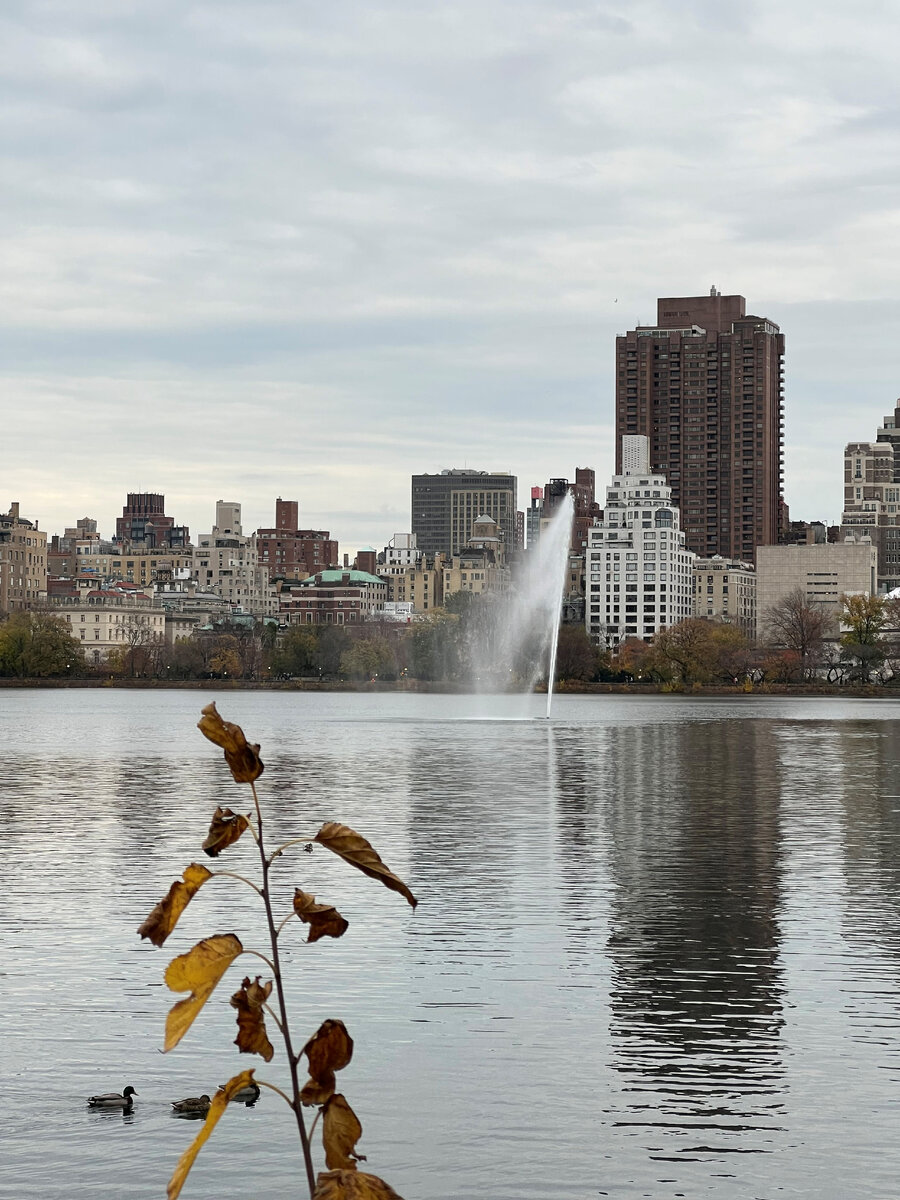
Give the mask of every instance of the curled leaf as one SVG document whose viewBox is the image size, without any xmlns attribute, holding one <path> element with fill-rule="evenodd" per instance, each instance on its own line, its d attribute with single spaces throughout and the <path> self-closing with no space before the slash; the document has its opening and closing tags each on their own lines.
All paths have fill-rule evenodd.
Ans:
<svg viewBox="0 0 900 1200">
<path fill-rule="evenodd" d="M 223 749 L 224 755 L 236 782 L 254 782 L 263 772 L 264 766 L 259 756 L 259 744 L 249 744 L 240 726 L 223 720 L 213 702 L 202 709 L 198 728 L 208 739 Z"/>
<path fill-rule="evenodd" d="M 312 1200 L 402 1200 L 398 1193 L 383 1180 L 373 1175 L 353 1170 L 334 1170 L 319 1173 Z"/>
<path fill-rule="evenodd" d="M 262 1008 L 272 991 L 273 983 L 260 984 L 260 977 L 256 976 L 252 983 L 248 976 L 243 979 L 240 990 L 233 995 L 230 1000 L 231 1006 L 237 1010 L 238 1037 L 234 1040 L 241 1053 L 257 1053 L 268 1063 L 274 1055 L 274 1049 L 267 1036 Z"/>
<path fill-rule="evenodd" d="M 310 926 L 307 942 L 312 943 L 324 936 L 340 938 L 348 927 L 348 921 L 338 913 L 334 906 L 316 903 L 314 895 L 296 888 L 292 907 L 299 919 Z"/>
<path fill-rule="evenodd" d="M 217 807 L 209 828 L 208 834 L 202 845 L 204 852 L 211 857 L 216 857 L 223 851 L 239 839 L 249 826 L 248 818 L 240 814 L 236 814 L 229 808 Z"/>
<path fill-rule="evenodd" d="M 228 1101 L 242 1088 L 254 1086 L 253 1075 L 255 1071 L 251 1069 L 242 1072 L 228 1081 L 212 1100 L 204 1123 L 197 1136 L 179 1160 L 167 1187 L 167 1200 L 176 1200 L 200 1150 L 210 1136 L 218 1121 L 227 1108 Z"/>
<path fill-rule="evenodd" d="M 337 1169 L 356 1170 L 356 1161 L 365 1161 L 365 1156 L 356 1154 L 355 1149 L 356 1143 L 362 1135 L 362 1126 L 352 1109 L 342 1094 L 334 1094 L 323 1107 L 323 1145 L 325 1152 L 326 1164 L 329 1169 Z"/>
<path fill-rule="evenodd" d="M 139 928 L 138 932 L 141 938 L 149 938 L 154 945 L 161 947 L 173 930 L 178 920 L 190 901 L 202 885 L 212 877 L 212 873 L 201 864 L 191 863 L 185 869 L 182 876 L 183 882 L 177 880 L 173 882 L 167 894 L 154 908 Z"/>
<path fill-rule="evenodd" d="M 388 888 L 403 895 L 414 909 L 418 902 L 407 886 L 384 863 L 377 852 L 365 838 L 348 827 L 337 822 L 325 822 L 313 839 L 370 877 L 379 880 Z"/>
<path fill-rule="evenodd" d="M 189 951 L 171 961 L 165 973 L 165 981 L 170 990 L 177 992 L 190 991 L 189 997 L 176 1003 L 167 1016 L 164 1052 L 173 1049 L 186 1033 L 229 966 L 243 951 L 242 943 L 234 934 L 225 934 L 201 940 Z"/>
<path fill-rule="evenodd" d="M 301 1050 L 301 1054 L 306 1054 L 312 1079 L 321 1082 L 326 1081 L 330 1073 L 340 1070 L 347 1066 L 351 1060 L 353 1051 L 353 1042 L 343 1022 L 337 1019 L 326 1019 L 319 1029 Z"/>
<path fill-rule="evenodd" d="M 321 1079 L 308 1079 L 300 1093 L 300 1099 L 302 1104 L 310 1106 L 325 1104 L 335 1092 L 335 1076 L 333 1071 L 324 1071 Z"/>
</svg>

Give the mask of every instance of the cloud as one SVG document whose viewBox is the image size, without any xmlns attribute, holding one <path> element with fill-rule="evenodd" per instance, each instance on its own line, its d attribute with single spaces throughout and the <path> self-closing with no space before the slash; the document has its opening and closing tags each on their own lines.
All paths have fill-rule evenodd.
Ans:
<svg viewBox="0 0 900 1200">
<path fill-rule="evenodd" d="M 523 498 L 529 485 L 593 465 L 600 485 L 612 469 L 613 337 L 654 312 L 657 295 L 702 294 L 713 283 L 779 323 L 787 335 L 787 492 L 794 516 L 836 516 L 841 501 L 843 441 L 872 436 L 897 393 L 898 353 L 888 318 L 900 288 L 894 267 L 900 240 L 900 89 L 894 59 L 900 14 L 884 1 L 866 22 L 837 3 L 668 4 L 639 0 L 625 7 L 582 0 L 460 0 L 436 7 L 403 0 L 333 5 L 237 0 L 185 4 L 167 0 L 17 0 L 0 23 L 0 167 L 4 175 L 0 294 L 4 489 L 54 531 L 90 512 L 108 532 L 128 490 L 164 490 L 170 511 L 198 531 L 209 527 L 216 498 L 242 499 L 246 525 L 269 522 L 274 495 L 293 495 L 346 545 L 381 544 L 407 524 L 411 473 L 464 464 L 515 470 Z"/>
</svg>

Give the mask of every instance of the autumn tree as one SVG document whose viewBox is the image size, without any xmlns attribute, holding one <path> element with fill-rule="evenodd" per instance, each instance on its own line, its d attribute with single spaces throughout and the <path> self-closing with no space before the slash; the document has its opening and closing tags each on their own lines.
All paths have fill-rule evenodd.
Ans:
<svg viewBox="0 0 900 1200">
<path fill-rule="evenodd" d="M 22 678 L 43 678 L 78 673 L 84 665 L 82 644 L 71 636 L 68 623 L 63 619 L 47 612 L 25 611 L 11 614 L 0 625 L 0 675 Z"/>
<path fill-rule="evenodd" d="M 272 673 L 277 676 L 302 676 L 310 673 L 314 667 L 318 643 L 316 635 L 311 626 L 295 625 L 290 627 L 278 641 L 271 659 Z"/>
<path fill-rule="evenodd" d="M 770 639 L 775 645 L 782 646 L 795 653 L 799 659 L 801 680 L 806 680 L 813 673 L 821 652 L 823 643 L 831 624 L 830 616 L 821 605 L 815 602 L 809 602 L 802 587 L 796 587 L 767 609 L 764 614 L 764 626 Z"/>
<path fill-rule="evenodd" d="M 840 596 L 841 623 L 844 630 L 840 640 L 843 655 L 856 665 L 862 682 L 869 682 L 872 671 L 883 663 L 888 653 L 883 633 L 888 622 L 889 612 L 884 598 L 876 595 L 854 594 Z"/>
<path fill-rule="evenodd" d="M 396 660 L 391 646 L 384 637 L 357 638 L 350 648 L 343 653 L 341 659 L 341 674 L 353 679 L 359 680 L 380 677 L 384 679 L 395 679 L 397 674 Z"/>
<path fill-rule="evenodd" d="M 556 667 L 556 680 L 567 680 L 591 681 L 596 679 L 602 666 L 608 666 L 610 655 L 592 643 L 583 625 L 564 624 L 560 627 L 558 635 Z"/>
</svg>

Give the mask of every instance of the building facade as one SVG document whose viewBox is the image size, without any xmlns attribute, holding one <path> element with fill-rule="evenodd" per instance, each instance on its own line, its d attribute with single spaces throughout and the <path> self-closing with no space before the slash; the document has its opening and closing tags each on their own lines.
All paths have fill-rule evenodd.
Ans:
<svg viewBox="0 0 900 1200">
<path fill-rule="evenodd" d="M 125 653 L 134 648 L 150 648 L 161 645 L 165 642 L 166 614 L 162 608 L 154 606 L 148 594 L 111 588 L 87 592 L 75 602 L 60 604 L 59 616 L 68 623 L 72 637 L 79 640 L 87 665 L 99 665 L 107 661 L 112 652 Z"/>
<path fill-rule="evenodd" d="M 687 549 L 685 535 L 680 529 L 679 513 L 664 475 L 649 470 L 649 438 L 632 435 L 624 439 L 620 460 L 627 464 L 607 488 L 603 518 L 589 529 L 587 550 L 585 624 L 592 641 L 614 647 L 628 637 L 650 640 L 658 631 L 692 615 L 692 563 L 695 555 Z"/>
<path fill-rule="evenodd" d="M 490 516 L 498 524 L 504 544 L 508 552 L 517 545 L 517 478 L 511 474 L 453 469 L 434 474 L 412 475 L 411 498 L 411 531 L 416 536 L 418 548 L 428 557 L 441 553 L 451 557 L 460 553 L 471 537 L 475 520 L 482 515 Z"/>
<path fill-rule="evenodd" d="M 323 571 L 302 581 L 284 581 L 279 594 L 279 616 L 285 624 L 357 624 L 379 615 L 387 599 L 387 585 L 384 580 L 360 571 L 339 569 Z"/>
<path fill-rule="evenodd" d="M 329 531 L 298 528 L 299 520 L 298 501 L 286 501 L 278 497 L 275 506 L 275 527 L 256 530 L 257 544 L 260 564 L 267 569 L 270 580 L 277 578 L 301 579 L 317 572 L 338 566 L 339 549 L 337 540 L 332 539 Z"/>
<path fill-rule="evenodd" d="M 837 636 L 839 629 L 840 596 L 853 594 L 874 595 L 877 588 L 877 551 L 868 539 L 858 542 L 848 539 L 843 542 L 807 545 L 759 547 L 756 565 L 757 589 L 757 640 L 764 645 L 770 638 L 768 610 L 797 588 L 802 590 L 807 604 L 820 606 L 830 617 L 831 636 Z"/>
<path fill-rule="evenodd" d="M 874 442 L 851 442 L 844 449 L 844 501 L 840 530 L 840 537 L 870 537 L 878 556 L 878 590 L 884 592 L 900 587 L 900 401 L 893 414 L 885 418 Z"/>
<path fill-rule="evenodd" d="M 705 557 L 719 556 L 753 562 L 757 545 L 778 544 L 783 520 L 783 374 L 784 338 L 778 326 L 767 318 L 747 315 L 743 296 L 722 296 L 713 288 L 707 297 L 659 298 L 655 326 L 639 326 L 616 339 L 616 438 L 641 434 L 650 439 L 650 464 L 653 472 L 666 475 L 672 490 L 672 505 L 679 508 L 688 548 Z M 617 458 L 617 472 L 622 470 L 621 451 Z"/>
<path fill-rule="evenodd" d="M 21 517 L 19 502 L 13 502 L 7 514 L 0 514 L 0 614 L 32 608 L 45 602 L 47 598 L 47 534 L 37 528 L 37 522 Z"/>
<path fill-rule="evenodd" d="M 693 616 L 736 626 L 752 642 L 756 636 L 756 575 L 754 566 L 750 563 L 715 556 L 707 559 L 695 559 L 692 571 L 693 597 Z"/>
<path fill-rule="evenodd" d="M 182 550 L 191 546 L 188 527 L 175 525 L 175 519 L 165 514 L 165 498 L 163 494 L 141 493 L 129 493 L 126 498 L 126 504 L 116 522 L 116 538 L 123 546 L 151 550 L 163 547 Z"/>
<path fill-rule="evenodd" d="M 219 594 L 232 605 L 258 618 L 275 615 L 278 607 L 275 590 L 270 583 L 268 568 L 260 565 L 256 534 L 243 535 L 241 524 L 241 505 L 234 502 L 217 501 L 215 523 L 211 533 L 200 535 L 193 557 L 192 573 L 201 589 Z"/>
</svg>

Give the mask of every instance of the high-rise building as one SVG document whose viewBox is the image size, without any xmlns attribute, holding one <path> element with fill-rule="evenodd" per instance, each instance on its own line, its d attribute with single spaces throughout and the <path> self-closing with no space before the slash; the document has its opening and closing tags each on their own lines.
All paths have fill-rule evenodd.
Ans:
<svg viewBox="0 0 900 1200">
<path fill-rule="evenodd" d="M 453 469 L 434 474 L 412 475 L 411 500 L 411 532 L 417 537 L 417 546 L 429 558 L 438 552 L 455 557 L 465 548 L 472 536 L 474 523 L 480 517 L 487 515 L 497 522 L 507 555 L 517 546 L 516 529 L 516 477 L 508 473 Z"/>
<path fill-rule="evenodd" d="M 743 296 L 723 296 L 714 287 L 708 296 L 658 299 L 656 325 L 638 326 L 616 340 L 616 441 L 630 434 L 649 437 L 651 470 L 665 474 L 672 489 L 672 502 L 680 511 L 688 547 L 702 556 L 754 561 L 756 546 L 778 543 L 783 522 L 783 377 L 784 338 L 778 326 L 766 318 L 746 314 Z M 617 455 L 616 471 L 623 470 L 621 448 Z"/>
<path fill-rule="evenodd" d="M 589 529 L 585 626 L 592 640 L 614 647 L 629 636 L 649 640 L 660 630 L 692 615 L 692 563 L 695 557 L 686 547 L 684 534 L 679 527 L 679 515 L 664 475 L 649 469 L 649 440 L 643 435 L 625 437 L 619 456 L 627 464 L 607 489 L 603 517 Z"/>
</svg>

